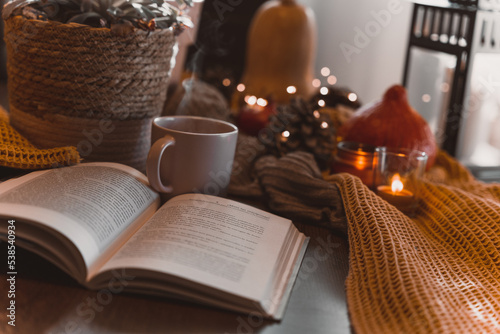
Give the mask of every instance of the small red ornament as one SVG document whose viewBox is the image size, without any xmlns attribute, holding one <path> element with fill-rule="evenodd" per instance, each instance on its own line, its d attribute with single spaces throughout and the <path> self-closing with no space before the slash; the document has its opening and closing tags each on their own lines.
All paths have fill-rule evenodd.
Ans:
<svg viewBox="0 0 500 334">
<path fill-rule="evenodd" d="M 248 135 L 257 136 L 260 130 L 264 128 L 268 125 L 270 116 L 276 113 L 275 103 L 268 101 L 264 99 L 256 99 L 255 97 L 256 101 L 245 102 L 242 107 L 241 107 L 237 117 L 237 125 L 240 130 Z"/>
</svg>

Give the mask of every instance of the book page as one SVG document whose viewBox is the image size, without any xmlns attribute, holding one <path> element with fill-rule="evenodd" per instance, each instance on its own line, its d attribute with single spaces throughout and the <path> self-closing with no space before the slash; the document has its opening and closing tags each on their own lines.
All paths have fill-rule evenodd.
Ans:
<svg viewBox="0 0 500 334">
<path fill-rule="evenodd" d="M 217 197 L 198 194 L 190 194 L 176 197 L 165 204 L 103 267 L 102 271 L 120 268 L 137 268 L 162 272 L 173 275 L 230 293 L 254 300 L 259 300 L 266 292 L 266 288 L 271 281 L 284 242 L 292 225 L 290 221 L 247 205 Z"/>
<path fill-rule="evenodd" d="M 159 204 L 159 195 L 143 183 L 144 179 L 137 179 L 137 175 L 133 176 L 133 170 L 128 174 L 120 164 L 95 164 L 85 164 L 57 169 L 20 178 L 14 181 L 14 187 L 8 182 L 0 185 L 0 212 L 3 216 L 39 222 L 60 232 L 76 245 L 89 265 L 113 243 L 117 242 L 119 236 L 125 232 L 136 221 L 147 212 L 148 217 L 141 217 L 145 220 L 150 217 Z"/>
</svg>

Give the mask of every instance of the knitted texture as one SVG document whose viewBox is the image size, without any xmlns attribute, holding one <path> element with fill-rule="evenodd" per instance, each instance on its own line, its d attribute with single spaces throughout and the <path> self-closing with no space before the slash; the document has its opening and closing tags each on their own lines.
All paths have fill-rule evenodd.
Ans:
<svg viewBox="0 0 500 334">
<path fill-rule="evenodd" d="M 234 197 L 244 197 L 248 201 L 265 200 L 270 209 L 276 213 L 293 220 L 321 226 L 338 231 L 347 232 L 347 226 L 339 191 L 335 185 L 325 182 L 312 154 L 307 152 L 299 151 L 290 153 L 280 158 L 270 155 L 266 155 L 266 147 L 255 137 L 239 133 L 238 141 L 228 193 Z"/>
<path fill-rule="evenodd" d="M 263 195 L 261 187 L 255 173 L 255 161 L 264 154 L 265 148 L 256 137 L 247 135 L 243 133 L 239 132 L 231 176 L 231 181 L 228 188 L 228 193 L 234 197 L 244 197 L 259 198 Z"/>
<path fill-rule="evenodd" d="M 331 175 L 329 181 L 337 185 L 340 190 L 348 224 L 349 254 L 349 272 L 346 282 L 346 291 L 350 318 L 355 333 L 500 333 L 500 184 L 489 185 L 476 181 L 465 168 L 442 152 L 437 161 L 437 168 L 445 171 L 437 181 L 431 172 L 434 182 L 424 181 L 419 209 L 415 218 L 410 219 L 371 191 L 357 178 L 348 174 Z"/>
<path fill-rule="evenodd" d="M 344 213 L 342 209 L 340 193 L 335 185 L 325 182 L 313 156 L 309 153 L 299 151 L 290 153 L 279 159 L 273 156 L 265 156 L 258 160 L 255 165 L 256 173 L 264 191 L 269 199 L 268 205 L 272 211 L 296 221 L 303 221 L 345 232 L 347 226 Z"/>
<path fill-rule="evenodd" d="M 152 119 L 160 115 L 165 102 L 172 63 L 175 59 L 176 40 L 172 29 L 155 30 L 151 32 L 135 29 L 132 33 L 121 36 L 114 35 L 109 28 L 96 28 L 74 23 L 64 24 L 60 22 L 29 20 L 17 15 L 5 21 L 5 41 L 8 58 L 7 65 L 11 124 L 32 143 L 40 148 L 50 148 L 69 145 L 77 147 L 82 157 L 89 161 L 111 161 L 123 163 L 144 171 L 146 158 L 150 144 L 150 131 Z"/>
<path fill-rule="evenodd" d="M 174 32 L 170 29 L 148 32 L 136 29 L 133 33 L 122 36 L 113 35 L 108 28 L 96 28 L 75 23 L 65 24 L 53 21 L 28 20 L 20 16 L 14 16 L 5 21 L 5 40 L 8 57 L 9 103 L 19 109 L 40 117 L 48 113 L 54 113 L 77 117 L 88 117 L 120 119 L 137 119 L 159 115 L 165 102 L 175 41 Z"/>
<path fill-rule="evenodd" d="M 0 106 L 0 166 L 23 169 L 41 169 L 48 168 L 71 165 L 78 163 L 80 159 L 79 155 L 75 147 L 65 147 L 50 149 L 38 149 L 22 136 L 14 129 L 10 126 L 7 112 Z"/>
<path fill-rule="evenodd" d="M 271 210 L 291 219 L 347 232 L 349 243 L 349 272 L 346 282 L 346 293 L 350 320 L 355 334 L 404 333 L 415 334 L 444 333 L 500 333 L 500 184 L 487 184 L 477 181 L 466 168 L 445 153 L 440 152 L 433 167 L 426 173 L 417 214 L 412 220 L 367 188 L 360 179 L 348 174 L 335 174 L 322 178 L 311 154 L 303 152 L 294 152 L 283 157 L 261 156 L 252 161 L 253 168 L 243 169 L 252 173 L 246 177 L 240 175 L 232 179 L 230 189 L 244 189 L 245 185 L 261 189 L 260 198 L 266 202 Z M 245 160 L 237 159 L 241 165 Z"/>
</svg>

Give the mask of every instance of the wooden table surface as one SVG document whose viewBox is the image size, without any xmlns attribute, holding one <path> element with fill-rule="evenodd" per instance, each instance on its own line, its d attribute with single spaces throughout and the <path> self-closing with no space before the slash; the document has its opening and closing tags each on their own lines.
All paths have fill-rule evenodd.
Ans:
<svg viewBox="0 0 500 334">
<path fill-rule="evenodd" d="M 98 291 L 90 291 L 83 288 L 52 264 L 28 252 L 17 249 L 16 254 L 17 275 L 15 284 L 16 326 L 7 325 L 6 309 L 8 285 L 5 264 L 0 275 L 1 301 L 0 333 L 194 333 L 284 333 L 289 334 L 320 333 L 350 333 L 344 285 L 348 270 L 348 246 L 346 237 L 315 226 L 297 224 L 300 230 L 312 237 L 282 322 L 274 322 L 217 309 L 165 299 L 124 293 L 114 294 L 110 300 L 97 299 Z M 0 257 L 7 263 L 7 254 L 6 243 L 1 243 Z"/>
<path fill-rule="evenodd" d="M 24 334 L 53 333 L 209 333 L 235 333 L 248 334 L 253 333 L 320 334 L 324 333 L 333 334 L 351 333 L 347 311 L 344 283 L 348 272 L 348 248 L 347 237 L 322 228 L 305 224 L 296 224 L 299 229 L 311 238 L 307 251 L 282 322 L 273 322 L 213 308 L 164 299 L 124 293 L 116 294 L 104 305 L 97 300 L 98 291 L 90 291 L 80 286 L 66 274 L 50 263 L 35 255 L 21 249 L 16 248 L 16 262 L 17 272 L 15 285 L 16 327 L 8 326 L 6 316 L 8 283 L 7 278 L 7 243 L 0 243 L 0 260 L 4 263 L 0 272 L 0 333 L 20 333 Z M 6 85 L 0 82 L 0 105 L 7 106 Z M 3 169 L 0 174 L 9 173 Z M 16 175 L 3 175 L 11 177 Z"/>
</svg>

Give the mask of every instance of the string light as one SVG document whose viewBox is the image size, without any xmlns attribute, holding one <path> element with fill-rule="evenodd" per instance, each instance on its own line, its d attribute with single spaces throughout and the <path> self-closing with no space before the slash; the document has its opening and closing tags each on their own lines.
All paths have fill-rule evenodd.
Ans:
<svg viewBox="0 0 500 334">
<path fill-rule="evenodd" d="M 328 128 L 328 123 L 326 122 L 322 122 L 321 124 L 321 128 L 325 129 Z"/>
<path fill-rule="evenodd" d="M 337 79 L 336 76 L 332 75 L 328 76 L 327 80 L 328 84 L 333 85 L 335 85 L 337 83 Z"/>
<path fill-rule="evenodd" d="M 321 86 L 321 80 L 316 78 L 317 79 L 313 79 L 312 83 L 313 87 L 318 88 Z"/>
<path fill-rule="evenodd" d="M 321 72 L 321 76 L 322 75 L 325 77 L 329 76 L 331 72 L 329 68 L 327 67 L 323 67 L 320 72 Z"/>
<path fill-rule="evenodd" d="M 239 92 L 243 92 L 246 88 L 244 84 L 240 83 L 241 84 L 238 84 L 236 88 Z"/>
<path fill-rule="evenodd" d="M 326 105 L 325 101 L 321 99 L 319 100 L 318 101 L 318 106 L 323 107 Z"/>
<path fill-rule="evenodd" d="M 320 114 L 318 110 L 314 110 L 313 114 L 315 118 L 320 118 Z"/>
<path fill-rule="evenodd" d="M 252 106 L 256 104 L 257 100 L 257 97 L 255 96 L 245 96 L 245 98 L 244 99 L 247 104 Z"/>
<path fill-rule="evenodd" d="M 349 93 L 347 97 L 348 97 L 349 101 L 354 102 L 356 101 L 358 97 L 357 96 L 355 93 Z"/>
<path fill-rule="evenodd" d="M 290 94 L 294 94 L 298 91 L 297 90 L 295 86 L 288 86 L 286 89 L 286 91 Z"/>
<path fill-rule="evenodd" d="M 329 91 L 330 90 L 326 87 L 322 87 L 320 90 L 320 94 L 323 95 L 327 95 Z"/>
<path fill-rule="evenodd" d="M 282 132 L 281 136 L 280 141 L 284 143 L 285 142 L 287 141 L 290 135 L 290 132 L 286 130 Z"/>
<path fill-rule="evenodd" d="M 232 81 L 228 78 L 224 78 L 226 79 L 223 79 L 222 84 L 226 87 L 230 86 L 231 82 Z"/>
<path fill-rule="evenodd" d="M 432 97 L 428 94 L 423 94 L 422 97 L 422 101 L 426 103 L 430 102 L 431 98 Z"/>
<path fill-rule="evenodd" d="M 265 107 L 268 103 L 268 101 L 262 98 L 258 98 L 256 103 L 258 103 L 256 104 L 262 107 Z"/>
</svg>

